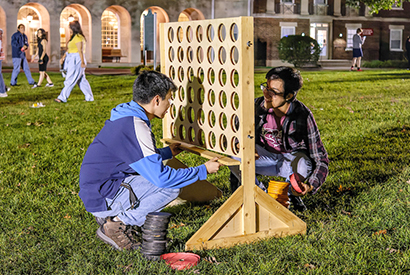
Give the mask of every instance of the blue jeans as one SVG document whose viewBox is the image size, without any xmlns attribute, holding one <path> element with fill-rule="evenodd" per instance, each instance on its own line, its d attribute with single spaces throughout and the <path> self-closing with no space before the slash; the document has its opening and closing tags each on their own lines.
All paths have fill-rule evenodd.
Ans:
<svg viewBox="0 0 410 275">
<path fill-rule="evenodd" d="M 159 188 L 151 183 L 143 177 L 138 175 L 139 176 L 131 176 L 126 178 L 123 182 L 127 183 L 130 185 L 140 202 L 139 206 L 134 209 L 130 209 L 129 191 L 124 187 L 120 187 L 113 199 L 106 199 L 107 205 L 111 210 L 91 213 L 95 216 L 103 218 L 117 216 L 127 225 L 134 225 L 141 226 L 144 224 L 147 214 L 151 212 L 156 212 L 161 210 L 168 204 L 178 197 L 180 189 Z"/>
<path fill-rule="evenodd" d="M 256 145 L 256 150 L 260 157 L 255 161 L 255 173 L 260 175 L 271 176 L 279 176 L 285 178 L 288 183 L 290 176 L 294 173 L 298 173 L 302 181 L 309 177 L 312 172 L 312 163 L 309 157 L 304 153 L 300 151 L 293 152 L 289 153 L 280 154 L 276 154 L 268 151 L 259 145 Z M 241 178 L 239 168 L 238 166 L 231 166 L 230 169 L 235 176 L 239 179 Z M 260 188 L 266 192 L 266 187 L 255 178 L 255 184 L 259 186 Z"/>
<path fill-rule="evenodd" d="M 66 78 L 64 82 L 64 87 L 58 97 L 61 101 L 66 102 L 76 84 L 78 86 L 85 96 L 85 101 L 94 101 L 93 94 L 89 83 L 86 78 L 85 73 L 85 68 L 81 68 L 81 59 L 79 53 L 68 53 L 65 60 L 64 67 L 67 71 Z"/>
<path fill-rule="evenodd" d="M 31 75 L 30 69 L 26 58 L 25 57 L 23 58 L 12 58 L 13 64 L 13 71 L 12 73 L 10 85 L 16 85 L 17 83 L 17 79 L 18 75 L 20 72 L 21 65 L 22 65 L 24 72 L 28 81 L 30 85 L 33 85 L 35 82 Z"/>
<path fill-rule="evenodd" d="M 0 93 L 5 93 L 6 91 L 4 80 L 2 74 L 2 60 L 0 60 Z"/>
</svg>

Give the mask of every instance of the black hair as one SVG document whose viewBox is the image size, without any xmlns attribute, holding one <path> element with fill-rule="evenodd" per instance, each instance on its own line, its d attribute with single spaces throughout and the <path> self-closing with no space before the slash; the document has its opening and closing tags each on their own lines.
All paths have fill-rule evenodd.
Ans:
<svg viewBox="0 0 410 275">
<path fill-rule="evenodd" d="M 69 41 L 70 41 L 78 34 L 82 36 L 85 40 L 85 37 L 82 31 L 81 25 L 80 24 L 78 20 L 76 20 L 69 23 L 69 27 L 72 31 L 72 34 Z"/>
<path fill-rule="evenodd" d="M 356 31 L 357 34 L 363 31 L 362 30 L 361 28 L 360 28 L 359 27 Z"/>
<path fill-rule="evenodd" d="M 297 93 L 301 88 L 303 85 L 303 79 L 298 71 L 292 68 L 284 66 L 279 66 L 281 67 L 276 67 L 272 69 L 266 74 L 266 78 L 268 81 L 271 80 L 280 79 L 283 81 L 284 85 L 284 98 L 286 99 L 289 94 L 293 94 L 293 97 L 289 100 L 286 101 L 293 101 L 296 97 Z"/>
<path fill-rule="evenodd" d="M 133 101 L 138 103 L 147 104 L 158 94 L 164 100 L 169 91 L 174 92 L 177 88 L 170 78 L 163 74 L 156 71 L 143 71 L 136 79 L 133 85 Z"/>
<path fill-rule="evenodd" d="M 25 25 L 23 24 L 19 24 L 17 28 L 18 29 L 20 29 L 21 26 L 25 27 Z"/>
<path fill-rule="evenodd" d="M 39 38 L 37 34 L 37 42 L 41 42 L 44 38 L 47 42 L 47 35 L 44 29 L 40 28 L 37 30 L 37 32 L 40 31 L 42 32 L 42 36 L 40 37 Z"/>
</svg>

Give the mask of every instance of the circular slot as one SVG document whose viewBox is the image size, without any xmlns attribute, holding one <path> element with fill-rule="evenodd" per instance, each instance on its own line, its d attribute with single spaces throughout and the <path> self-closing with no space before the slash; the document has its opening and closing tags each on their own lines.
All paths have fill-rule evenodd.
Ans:
<svg viewBox="0 0 410 275">
<path fill-rule="evenodd" d="M 233 23 L 230 28 L 230 36 L 232 41 L 235 42 L 238 40 L 239 35 L 238 26 L 237 27 L 236 23 Z"/>
<path fill-rule="evenodd" d="M 219 61 L 222 66 L 226 61 L 227 57 L 225 48 L 224 47 L 220 47 L 219 52 L 218 50 Z"/>
<path fill-rule="evenodd" d="M 218 28 L 218 37 L 221 42 L 223 42 L 225 40 L 226 36 L 226 29 L 224 24 L 220 24 Z"/>
</svg>

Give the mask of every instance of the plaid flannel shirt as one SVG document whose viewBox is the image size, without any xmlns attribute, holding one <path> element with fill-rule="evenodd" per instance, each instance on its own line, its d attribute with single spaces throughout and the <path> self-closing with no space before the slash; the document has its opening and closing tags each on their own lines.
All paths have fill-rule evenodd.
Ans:
<svg viewBox="0 0 410 275">
<path fill-rule="evenodd" d="M 327 152 L 321 140 L 319 131 L 312 113 L 303 103 L 298 102 L 308 110 L 309 114 L 307 118 L 307 136 L 309 145 L 308 149 L 304 141 L 298 142 L 292 138 L 292 133 L 294 133 L 296 129 L 296 120 L 291 121 L 290 127 L 288 129 L 289 115 L 293 112 L 296 105 L 292 102 L 286 115 L 286 117 L 283 123 L 283 131 L 290 129 L 288 133 L 283 132 L 283 144 L 285 144 L 285 139 L 287 136 L 291 150 L 288 152 L 299 151 L 308 151 L 310 159 L 313 161 L 313 167 L 314 169 L 307 182 L 313 187 L 313 194 L 316 193 L 324 182 L 328 174 L 328 164 L 329 162 Z M 261 127 L 266 121 L 267 111 L 266 113 L 255 117 L 260 120 L 255 122 L 255 127 Z M 262 100 L 260 108 L 267 110 L 264 107 L 264 100 Z M 260 140 L 260 137 L 256 137 L 256 140 Z"/>
</svg>

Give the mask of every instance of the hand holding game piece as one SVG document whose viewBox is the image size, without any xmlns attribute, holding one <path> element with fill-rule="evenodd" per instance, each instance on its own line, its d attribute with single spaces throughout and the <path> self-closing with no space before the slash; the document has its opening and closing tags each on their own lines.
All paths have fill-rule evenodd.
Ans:
<svg viewBox="0 0 410 275">
<path fill-rule="evenodd" d="M 313 187 L 300 181 L 298 175 L 296 174 L 292 174 L 290 177 L 290 182 L 292 187 L 292 191 L 293 195 L 298 196 L 302 196 L 309 192 L 313 189 Z"/>
<path fill-rule="evenodd" d="M 172 155 L 175 156 L 182 152 L 183 151 L 179 146 L 182 144 L 180 143 L 173 143 L 169 145 L 170 148 L 172 152 Z"/>
<path fill-rule="evenodd" d="M 216 173 L 223 164 L 219 163 L 218 160 L 219 158 L 216 157 L 206 162 L 205 164 L 208 174 Z"/>
</svg>

